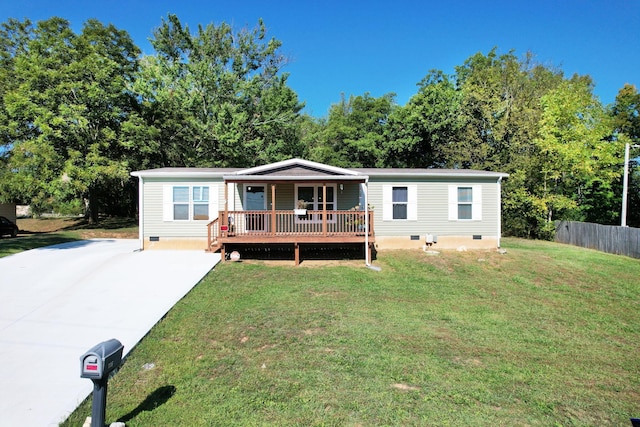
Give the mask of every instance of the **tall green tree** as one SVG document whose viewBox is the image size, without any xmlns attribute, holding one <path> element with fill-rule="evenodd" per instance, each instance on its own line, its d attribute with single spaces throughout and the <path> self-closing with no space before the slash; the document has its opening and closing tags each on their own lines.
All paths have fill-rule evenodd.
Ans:
<svg viewBox="0 0 640 427">
<path fill-rule="evenodd" d="M 121 125 L 135 106 L 135 99 L 126 89 L 136 70 L 139 51 L 125 31 L 119 30 L 112 25 L 106 26 L 95 20 L 87 21 L 79 35 L 71 30 L 69 22 L 60 17 L 39 22 L 34 28 L 24 23 L 21 49 L 13 54 L 11 72 L 16 83 L 2 95 L 8 118 L 2 129 L 11 144 L 6 167 L 3 174 L 3 189 L 29 200 L 35 211 L 41 210 L 56 202 L 81 198 L 86 201 L 86 214 L 92 222 L 98 221 L 100 191 L 115 185 L 123 186 L 128 180 L 127 147 L 122 144 L 120 137 Z"/>
<path fill-rule="evenodd" d="M 442 167 L 454 162 L 451 158 L 449 147 L 458 141 L 462 123 L 460 114 L 461 92 L 455 88 L 455 80 L 438 70 L 433 70 L 418 84 L 419 89 L 417 94 L 412 97 L 406 105 L 393 110 L 389 118 L 383 152 L 385 166 L 392 167 Z"/>
<path fill-rule="evenodd" d="M 612 108 L 613 123 L 616 133 L 623 133 L 630 139 L 632 143 L 636 144 L 640 142 L 640 94 L 634 85 L 625 84 L 619 91 L 616 97 L 615 102 Z"/>
<path fill-rule="evenodd" d="M 4 100 L 6 94 L 16 88 L 17 81 L 15 70 L 15 65 L 16 57 L 23 54 L 25 52 L 30 35 L 31 22 L 27 20 L 22 22 L 12 18 L 0 25 L 0 123 L 8 123 L 8 114 Z M 6 159 L 11 150 L 12 144 L 14 139 L 12 131 L 7 126 L 0 126 L 0 159 Z"/>
<path fill-rule="evenodd" d="M 340 102 L 331 106 L 323 134 L 323 144 L 315 147 L 311 155 L 314 160 L 339 166 L 362 167 L 371 167 L 382 166 L 382 155 L 385 138 L 385 130 L 389 117 L 395 106 L 395 94 L 387 94 L 377 98 L 366 93 L 361 96 L 350 96 L 347 100 L 343 94 Z"/>
<path fill-rule="evenodd" d="M 534 141 L 540 152 L 537 169 L 540 175 L 538 194 L 546 207 L 548 222 L 557 219 L 589 220 L 590 211 L 612 198 L 611 184 L 620 177 L 621 143 L 610 138 L 612 129 L 606 110 L 592 92 L 593 86 L 590 78 L 575 76 L 570 80 L 566 80 L 557 88 L 542 97 L 541 102 L 544 109 L 540 125 L 539 135 Z M 564 213 L 564 217 L 556 216 L 560 213 Z"/>
<path fill-rule="evenodd" d="M 200 26 L 194 34 L 174 15 L 169 15 L 154 32 L 152 43 L 157 55 L 144 57 L 133 89 L 141 101 L 142 110 L 127 123 L 127 134 L 131 141 L 143 139 L 148 143 L 146 150 L 153 158 L 148 166 L 226 166 L 245 167 L 305 154 L 305 147 L 300 143 L 299 113 L 303 106 L 287 83 L 288 76 L 281 71 L 287 60 L 280 52 L 281 42 L 275 39 L 267 39 L 264 23 L 260 20 L 255 28 L 236 31 L 228 24 Z"/>
<path fill-rule="evenodd" d="M 563 79 L 562 74 L 554 70 L 536 63 L 533 54 L 527 53 L 521 60 L 512 52 L 500 55 L 495 48 L 486 54 L 478 53 L 472 56 L 461 66 L 456 67 L 456 84 L 461 93 L 460 112 L 463 122 L 457 139 L 448 145 L 446 155 L 449 160 L 449 166 L 467 168 L 493 170 L 501 168 L 507 173 L 527 166 L 520 163 L 532 155 L 532 141 L 536 136 L 542 111 L 539 100 L 544 94 L 558 85 Z"/>
<path fill-rule="evenodd" d="M 619 91 L 611 110 L 615 135 L 623 143 L 629 143 L 633 145 L 640 145 L 640 94 L 634 85 L 626 84 Z M 640 156 L 640 150 L 634 147 L 631 151 L 631 155 L 628 187 L 627 224 L 634 227 L 640 227 L 640 169 L 638 164 L 638 160 Z M 622 185 L 619 185 L 621 200 Z"/>
</svg>

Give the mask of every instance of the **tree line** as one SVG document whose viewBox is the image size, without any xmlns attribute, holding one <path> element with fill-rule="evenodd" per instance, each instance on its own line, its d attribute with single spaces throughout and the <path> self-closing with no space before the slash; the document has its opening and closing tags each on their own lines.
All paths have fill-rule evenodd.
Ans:
<svg viewBox="0 0 640 427">
<path fill-rule="evenodd" d="M 620 222 L 624 143 L 638 143 L 640 136 L 640 95 L 634 85 L 622 86 L 613 105 L 604 106 L 594 94 L 594 83 L 588 75 L 566 77 L 560 69 L 537 62 L 531 52 L 519 58 L 514 52 L 498 53 L 497 48 L 471 56 L 451 74 L 431 69 L 417 85 L 416 92 L 405 105 L 397 105 L 393 92 L 376 98 L 367 93 L 340 97 L 325 117 L 316 118 L 303 113 L 304 104 L 288 85 L 287 58 L 281 53 L 282 42 L 267 36 L 264 22 L 237 30 L 225 23 L 200 25 L 193 31 L 170 13 L 152 33 L 153 54 L 144 56 L 126 31 L 91 19 L 75 34 L 67 20 L 57 17 L 35 23 L 10 19 L 0 25 L 0 200 L 31 204 L 33 211 L 83 212 L 94 222 L 99 214 L 135 216 L 138 184 L 129 176 L 130 171 L 162 167 L 249 167 L 295 157 L 346 167 L 455 168 L 499 171 L 511 174 L 503 185 L 503 226 L 505 234 L 533 238 L 551 238 L 554 220 L 564 219 L 612 224 Z M 628 224 L 640 227 L 640 175 L 633 167 L 630 182 Z"/>
</svg>

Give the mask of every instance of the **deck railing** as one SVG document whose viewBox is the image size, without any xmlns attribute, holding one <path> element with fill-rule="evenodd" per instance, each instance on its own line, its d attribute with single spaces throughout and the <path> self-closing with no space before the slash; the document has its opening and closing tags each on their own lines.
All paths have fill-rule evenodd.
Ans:
<svg viewBox="0 0 640 427">
<path fill-rule="evenodd" d="M 246 236 L 259 237 L 263 236 L 267 239 L 271 237 L 318 236 L 320 242 L 322 237 L 365 236 L 365 211 L 317 211 L 307 210 L 305 214 L 290 210 L 277 210 L 275 211 L 228 211 L 225 216 L 225 211 L 220 211 L 219 217 L 208 224 L 208 235 L 210 244 L 221 238 Z M 373 236 L 373 212 L 369 212 L 368 235 Z"/>
</svg>

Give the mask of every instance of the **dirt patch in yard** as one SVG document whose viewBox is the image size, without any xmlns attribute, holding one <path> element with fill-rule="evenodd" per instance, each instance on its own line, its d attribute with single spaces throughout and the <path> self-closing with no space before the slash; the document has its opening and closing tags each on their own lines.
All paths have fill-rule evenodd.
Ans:
<svg viewBox="0 0 640 427">
<path fill-rule="evenodd" d="M 77 233 L 79 238 L 83 239 L 104 238 L 119 238 L 126 239 L 139 237 L 137 225 L 135 219 L 121 218 L 104 218 L 97 224 L 88 224 L 88 221 L 82 217 L 49 217 L 47 218 L 18 218 L 17 223 L 20 230 L 20 234 L 36 234 L 66 232 L 71 231 Z"/>
<path fill-rule="evenodd" d="M 85 218 L 65 218 L 58 217 L 54 218 L 18 218 L 17 223 L 21 233 L 48 233 L 71 229 L 75 228 L 83 224 Z"/>
</svg>

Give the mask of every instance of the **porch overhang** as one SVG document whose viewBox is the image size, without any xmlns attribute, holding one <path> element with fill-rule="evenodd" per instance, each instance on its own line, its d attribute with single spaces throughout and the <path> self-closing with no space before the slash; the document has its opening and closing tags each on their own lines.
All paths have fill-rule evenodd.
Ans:
<svg viewBox="0 0 640 427">
<path fill-rule="evenodd" d="M 337 182 L 364 183 L 368 182 L 368 175 L 282 175 L 224 175 L 223 180 L 227 183 L 254 183 L 258 182 L 277 183 L 308 182 L 306 183 L 332 183 Z"/>
<path fill-rule="evenodd" d="M 258 182 L 271 183 L 295 183 L 299 182 L 310 183 L 338 183 L 342 182 L 357 183 L 367 183 L 370 175 L 344 168 L 336 167 L 300 159 L 291 159 L 288 160 L 242 170 L 231 171 L 223 175 L 223 180 L 227 183 L 254 183 Z"/>
</svg>

